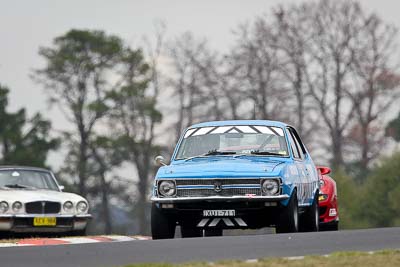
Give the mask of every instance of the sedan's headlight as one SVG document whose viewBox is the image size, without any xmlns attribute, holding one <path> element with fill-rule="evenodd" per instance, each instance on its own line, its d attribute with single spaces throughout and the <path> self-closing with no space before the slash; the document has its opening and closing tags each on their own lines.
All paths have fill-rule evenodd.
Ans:
<svg viewBox="0 0 400 267">
<path fill-rule="evenodd" d="M 12 210 L 16 212 L 19 212 L 22 208 L 23 206 L 21 202 L 17 201 L 13 203 L 12 206 Z"/>
<path fill-rule="evenodd" d="M 275 195 L 279 193 L 280 185 L 280 184 L 279 180 L 275 179 L 266 179 L 262 181 L 262 191 L 263 195 L 272 196 L 270 195 Z"/>
<path fill-rule="evenodd" d="M 80 214 L 85 213 L 87 211 L 88 207 L 87 203 L 83 201 L 82 201 L 78 202 L 78 203 L 76 207 L 77 212 Z"/>
<path fill-rule="evenodd" d="M 166 197 L 171 197 L 175 195 L 176 193 L 176 185 L 174 181 L 170 180 L 165 180 L 159 182 L 158 190 L 160 195 Z"/>
<path fill-rule="evenodd" d="M 63 208 L 65 212 L 72 212 L 73 208 L 73 203 L 71 201 L 67 201 L 63 204 Z"/>
<path fill-rule="evenodd" d="M 1 203 L 0 201 L 0 213 L 4 213 L 8 211 L 9 207 L 9 205 L 6 201 L 2 201 Z"/>
</svg>

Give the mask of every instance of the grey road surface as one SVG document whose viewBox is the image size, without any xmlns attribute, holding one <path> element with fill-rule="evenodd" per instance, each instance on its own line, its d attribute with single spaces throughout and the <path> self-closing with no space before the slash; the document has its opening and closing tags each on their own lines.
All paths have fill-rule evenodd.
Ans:
<svg viewBox="0 0 400 267">
<path fill-rule="evenodd" d="M 7 267 L 51 267 L 85 267 L 118 266 L 131 263 L 150 262 L 183 262 L 196 260 L 203 261 L 213 261 L 225 259 L 252 259 L 266 257 L 297 256 L 315 254 L 326 254 L 337 251 L 370 251 L 386 249 L 400 249 L 400 228 L 382 228 L 350 231 L 264 235 L 216 237 L 183 239 L 118 242 L 114 243 L 97 243 L 53 246 L 0 248 L 0 267 Z"/>
</svg>

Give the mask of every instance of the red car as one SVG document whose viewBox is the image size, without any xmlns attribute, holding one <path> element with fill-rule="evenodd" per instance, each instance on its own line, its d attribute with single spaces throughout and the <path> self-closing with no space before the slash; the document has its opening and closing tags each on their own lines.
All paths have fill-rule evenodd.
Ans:
<svg viewBox="0 0 400 267">
<path fill-rule="evenodd" d="M 336 182 L 328 175 L 331 171 L 331 169 L 327 167 L 317 167 L 320 175 L 320 181 L 319 204 L 319 227 L 321 231 L 337 231 L 339 224 L 339 216 L 337 200 L 337 193 Z"/>
</svg>

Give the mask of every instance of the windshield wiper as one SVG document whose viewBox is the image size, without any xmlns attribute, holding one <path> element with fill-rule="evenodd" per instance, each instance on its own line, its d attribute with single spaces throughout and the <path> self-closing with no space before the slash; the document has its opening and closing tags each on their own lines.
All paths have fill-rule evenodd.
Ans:
<svg viewBox="0 0 400 267">
<path fill-rule="evenodd" d="M 251 150 L 251 154 L 258 155 L 263 155 L 278 156 L 284 156 L 281 154 L 272 152 L 266 151 L 253 150 L 252 152 Z"/>
<path fill-rule="evenodd" d="M 192 160 L 192 159 L 206 157 L 216 155 L 232 155 L 237 153 L 233 151 L 224 151 L 212 150 L 204 154 L 199 155 L 186 158 L 185 161 Z"/>
<path fill-rule="evenodd" d="M 237 153 L 234 151 L 221 151 L 214 149 L 216 150 L 211 150 L 208 152 L 204 154 L 204 156 L 217 155 L 232 155 Z"/>
<path fill-rule="evenodd" d="M 35 187 L 25 185 L 19 184 L 6 184 L 8 185 L 4 185 L 3 187 L 12 188 L 27 189 L 29 188 L 30 189 L 34 189 Z"/>
</svg>

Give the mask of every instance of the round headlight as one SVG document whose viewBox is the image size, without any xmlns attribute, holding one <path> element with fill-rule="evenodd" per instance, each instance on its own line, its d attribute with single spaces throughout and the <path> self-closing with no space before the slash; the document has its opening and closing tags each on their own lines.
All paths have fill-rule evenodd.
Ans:
<svg viewBox="0 0 400 267">
<path fill-rule="evenodd" d="M 276 195 L 279 191 L 279 181 L 275 179 L 265 179 L 262 183 L 262 191 L 264 195 Z"/>
<path fill-rule="evenodd" d="M 159 183 L 159 187 L 158 189 L 161 196 L 170 197 L 175 195 L 176 193 L 176 187 L 175 182 L 171 181 L 162 181 Z"/>
<path fill-rule="evenodd" d="M 4 213 L 8 211 L 9 207 L 9 204 L 7 202 L 3 201 L 1 202 L 0 203 L 0 213 Z"/>
<path fill-rule="evenodd" d="M 85 213 L 87 211 L 88 207 L 89 206 L 85 203 L 87 202 L 81 201 L 79 202 L 78 203 L 76 207 L 77 212 L 80 213 Z"/>
<path fill-rule="evenodd" d="M 73 203 L 70 201 L 66 201 L 63 205 L 63 207 L 64 211 L 69 212 L 71 212 L 73 208 Z"/>
<path fill-rule="evenodd" d="M 17 212 L 21 210 L 23 205 L 22 204 L 21 202 L 17 201 L 13 203 L 12 207 L 13 211 Z"/>
</svg>

